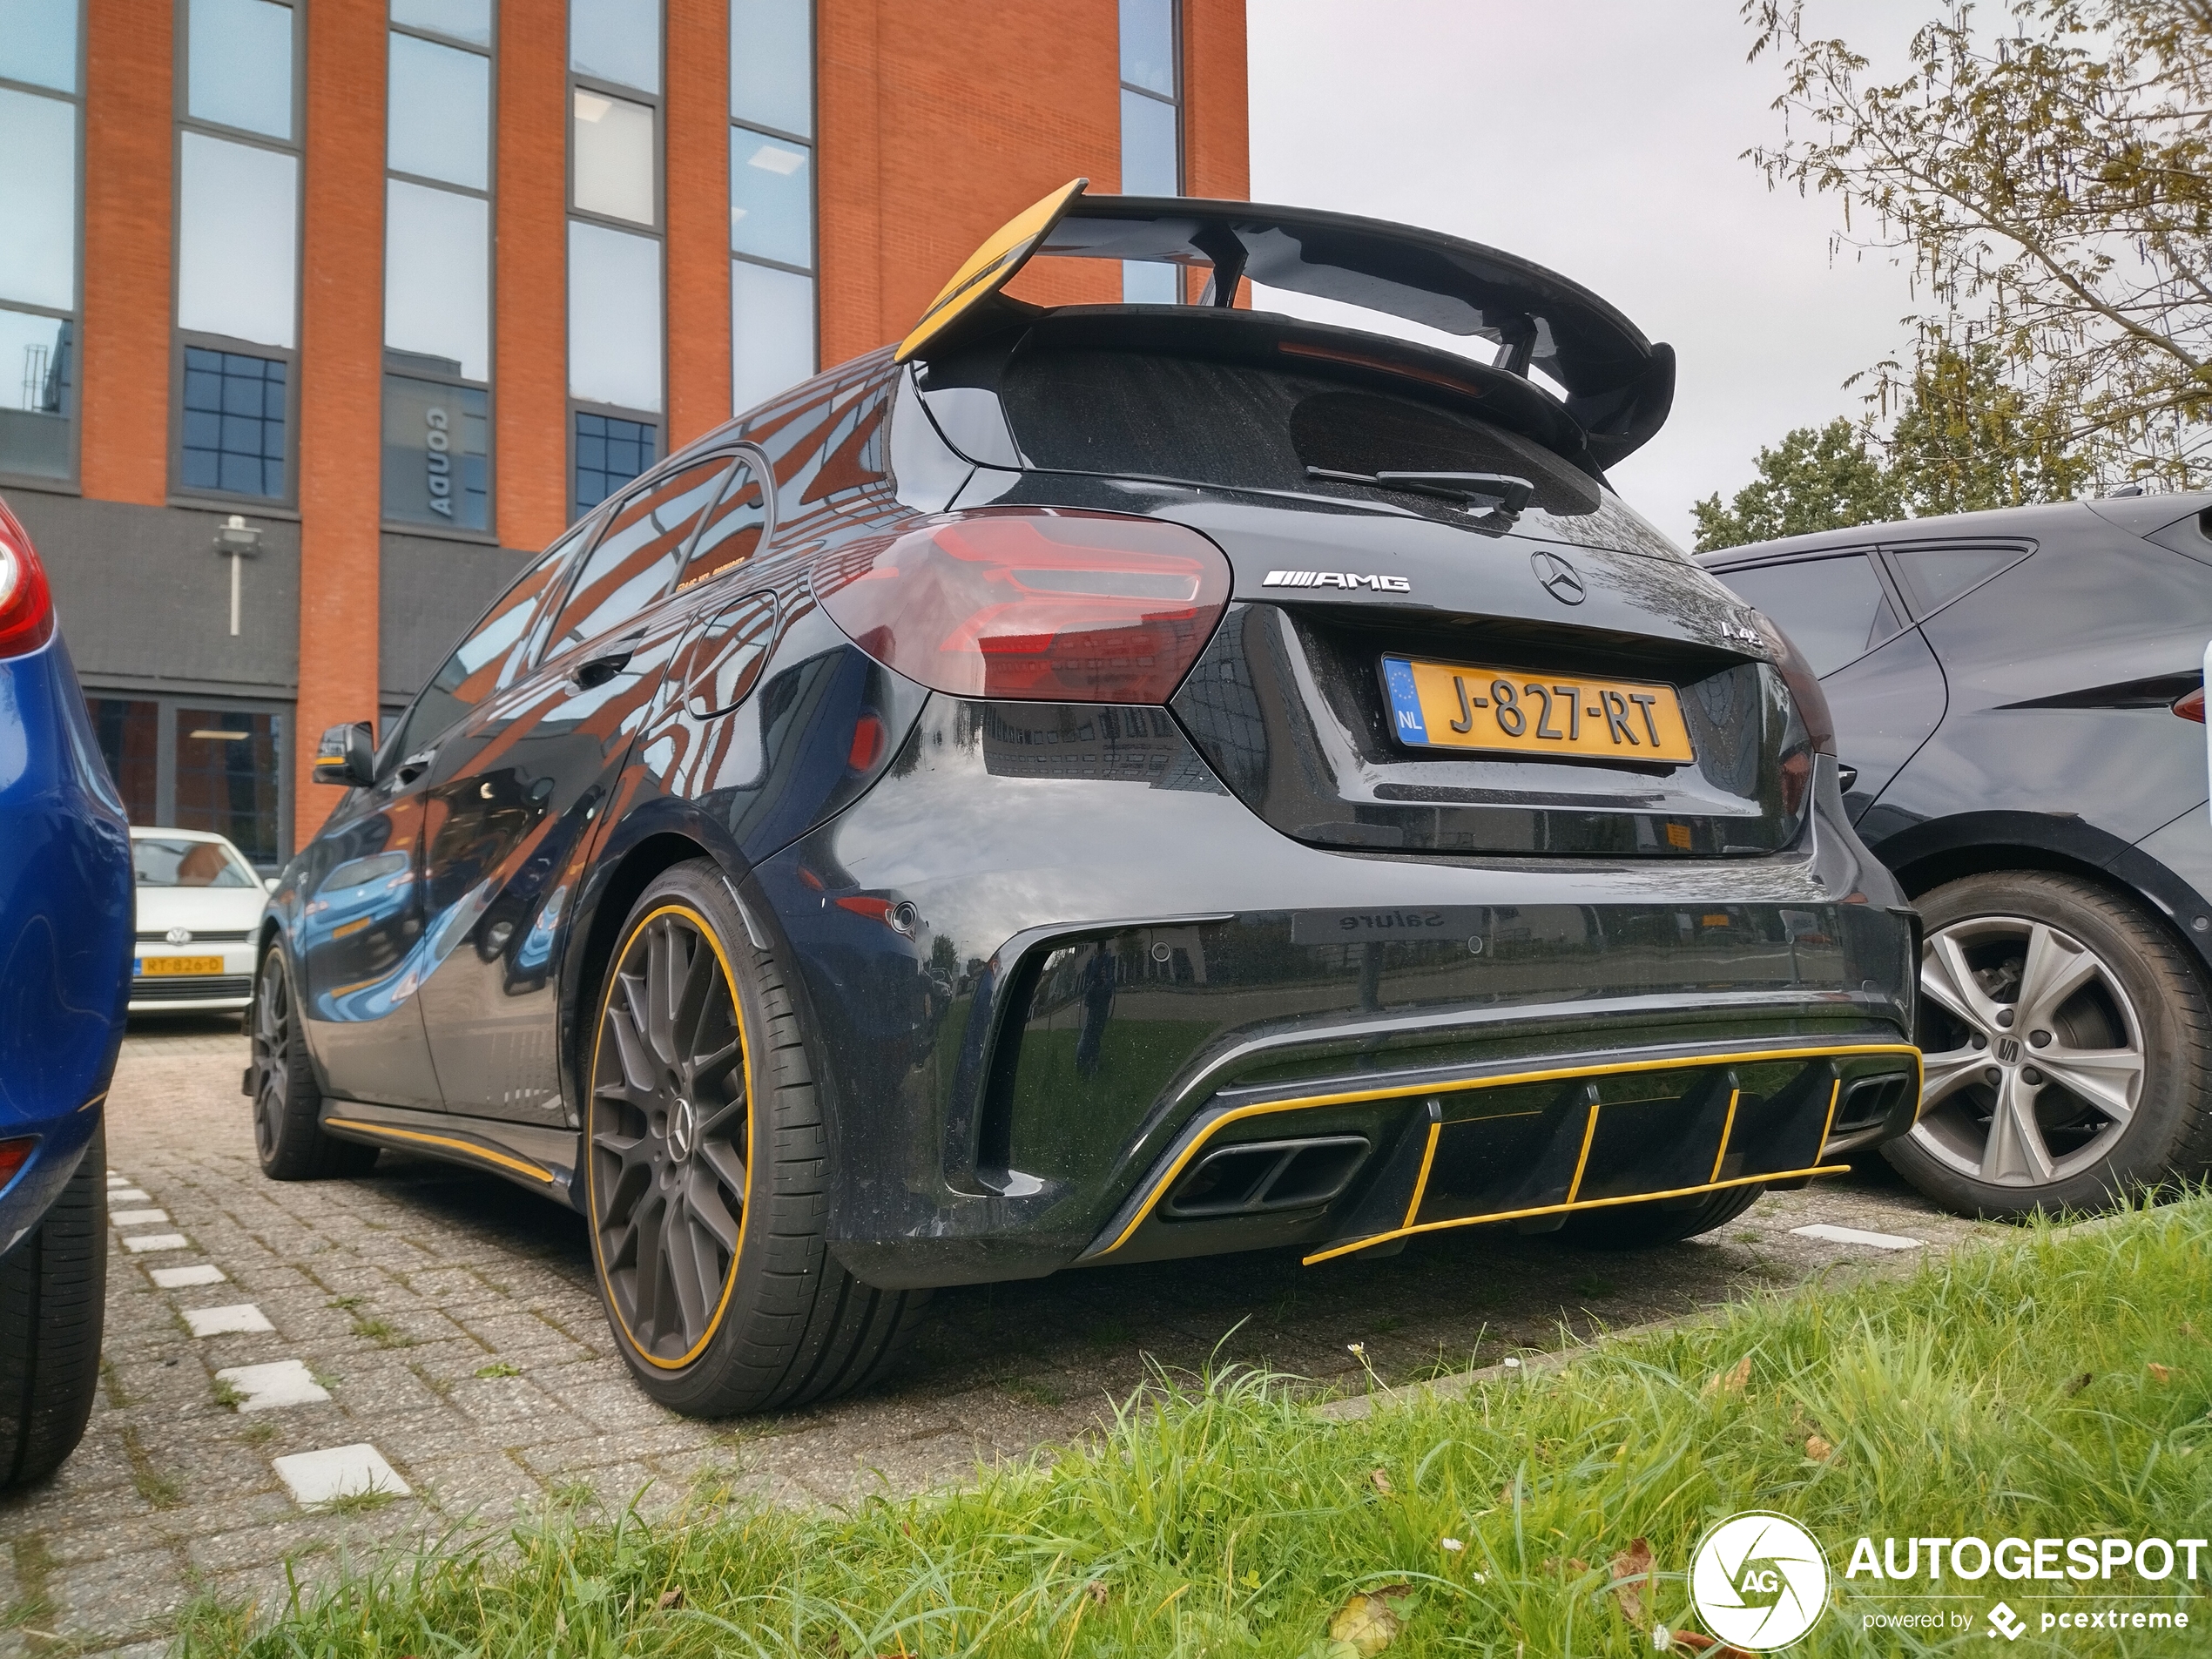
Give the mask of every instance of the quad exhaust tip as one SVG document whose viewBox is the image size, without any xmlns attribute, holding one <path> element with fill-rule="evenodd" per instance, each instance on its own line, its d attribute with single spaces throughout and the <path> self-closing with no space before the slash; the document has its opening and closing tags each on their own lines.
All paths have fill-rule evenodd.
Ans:
<svg viewBox="0 0 2212 1659">
<path fill-rule="evenodd" d="M 1183 1220 L 1211 1219 L 1277 1212 L 1325 1205 L 1340 1197 L 1372 1150 L 1366 1136 L 1352 1134 L 1231 1144 L 1215 1149 L 1197 1163 L 1174 1187 L 1161 1209 L 1163 1218 Z"/>
</svg>

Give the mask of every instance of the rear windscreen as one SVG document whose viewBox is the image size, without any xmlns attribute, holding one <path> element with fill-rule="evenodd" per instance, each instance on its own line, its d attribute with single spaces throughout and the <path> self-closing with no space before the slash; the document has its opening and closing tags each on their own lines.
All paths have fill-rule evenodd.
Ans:
<svg viewBox="0 0 2212 1659">
<path fill-rule="evenodd" d="M 1018 354 L 1003 372 L 1000 394 L 1015 438 L 1031 465 L 1044 469 L 1170 478 L 1223 486 L 1392 502 L 1426 516 L 1468 523 L 1464 507 L 1437 496 L 1314 478 L 1307 469 L 1366 475 L 1385 471 L 1491 473 L 1527 479 L 1534 493 L 1517 527 L 1524 534 L 1678 556 L 1680 551 L 1579 469 L 1528 438 L 1416 396 L 1371 389 L 1312 374 L 1245 363 L 1135 351 L 1049 348 Z"/>
</svg>

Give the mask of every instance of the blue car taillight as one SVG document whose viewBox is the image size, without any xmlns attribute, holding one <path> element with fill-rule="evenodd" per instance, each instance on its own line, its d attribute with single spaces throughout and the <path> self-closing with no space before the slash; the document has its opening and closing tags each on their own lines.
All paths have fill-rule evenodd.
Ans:
<svg viewBox="0 0 2212 1659">
<path fill-rule="evenodd" d="M 27 533 L 4 504 L 0 502 L 0 658 L 24 655 L 45 644 L 53 633 L 53 608 L 46 577 Z"/>
</svg>

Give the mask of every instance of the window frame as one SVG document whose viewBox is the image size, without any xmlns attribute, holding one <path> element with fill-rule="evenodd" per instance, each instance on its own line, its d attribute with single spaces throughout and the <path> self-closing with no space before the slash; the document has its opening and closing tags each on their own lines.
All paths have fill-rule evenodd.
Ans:
<svg viewBox="0 0 2212 1659">
<path fill-rule="evenodd" d="M 291 138 L 287 142 L 190 115 L 189 64 L 192 0 L 178 0 L 172 37 L 171 299 L 168 479 L 170 502 L 172 505 L 232 509 L 247 505 L 266 515 L 296 518 L 299 502 L 300 338 L 304 309 L 306 147 L 304 142 L 308 13 L 307 0 L 271 0 L 293 12 Z M 288 348 L 184 327 L 180 318 L 185 137 L 189 132 L 289 156 L 294 159 L 293 342 Z M 284 494 L 275 497 L 186 487 L 183 477 L 184 368 L 186 346 L 286 362 Z"/>
<path fill-rule="evenodd" d="M 297 705 L 273 699 L 212 695 L 91 683 L 83 691 L 88 706 L 100 700 L 151 703 L 156 709 L 155 824 L 136 827 L 176 827 L 177 751 L 177 716 L 186 708 L 217 713 L 268 714 L 274 718 L 273 735 L 276 754 L 276 822 L 278 858 L 266 868 L 246 859 L 261 876 L 277 874 L 297 850 L 293 819 L 293 730 L 297 719 Z"/>
<path fill-rule="evenodd" d="M 75 111 L 75 177 L 72 309 L 64 311 L 27 301 L 0 298 L 0 308 L 64 321 L 70 327 L 74 361 L 71 377 L 64 388 L 63 416 L 69 427 L 69 467 L 65 476 L 17 472 L 0 459 L 0 486 L 81 495 L 83 421 L 82 416 L 87 127 L 86 87 L 89 71 L 90 0 L 73 0 L 77 14 L 74 89 L 70 91 L 0 76 L 0 89 L 67 103 Z"/>
<path fill-rule="evenodd" d="M 1905 604 L 1905 612 L 1916 626 L 1976 593 L 2034 554 L 2039 545 L 2033 538 L 1953 536 L 1888 538 L 1878 549 L 1895 593 Z M 1935 604 L 1922 608 L 1913 590 L 1913 581 L 1901 558 L 1907 552 L 1925 550 L 1991 550 L 2009 553 L 2012 557 L 1981 579 Z"/>
<path fill-rule="evenodd" d="M 1173 96 L 1164 98 L 1156 91 L 1130 81 L 1125 76 L 1126 63 L 1120 58 L 1119 18 L 1117 4 L 1117 165 L 1126 165 L 1127 129 L 1121 122 L 1120 104 L 1123 96 L 1132 95 L 1169 106 L 1174 117 L 1174 196 L 1187 194 L 1186 97 L 1184 0 L 1163 0 L 1169 10 Z M 1188 299 L 1190 273 L 1180 266 L 1168 264 L 1178 301 Z M 1123 303 L 1127 303 L 1131 265 L 1148 262 L 1123 261 Z M 1126 176 L 1121 177 L 1119 187 L 1123 194 L 1131 194 Z"/>
<path fill-rule="evenodd" d="M 706 464 L 741 460 L 750 466 L 753 459 L 743 446 L 724 442 L 707 448 L 685 450 L 664 458 L 592 510 L 599 517 L 589 537 L 589 550 L 572 560 L 562 576 L 560 602 L 546 613 L 550 618 L 540 637 L 532 639 L 529 673 L 562 660 L 650 615 L 677 594 L 693 548 L 709 515 L 720 501 L 734 469 L 726 467 L 712 495 L 703 505 L 677 550 L 669 585 L 623 621 L 611 624 L 563 648 L 556 635 L 574 594 L 574 590 L 610 527 L 631 503 L 661 487 L 678 473 Z M 763 547 L 766 546 L 767 530 L 764 527 Z"/>
<path fill-rule="evenodd" d="M 1726 586 L 1733 576 L 1743 571 L 1792 568 L 1848 557 L 1862 558 L 1874 577 L 1878 590 L 1898 624 L 1892 633 L 1860 651 L 1858 655 L 1816 677 L 1823 682 L 1918 627 L 1920 619 L 1907 603 L 1896 573 L 1890 568 L 1882 544 L 1872 543 L 1822 548 L 1778 557 L 1755 558 L 1704 567 Z"/>
<path fill-rule="evenodd" d="M 805 0 L 807 19 L 807 78 L 808 119 L 813 136 L 806 136 L 725 111 L 730 133 L 748 132 L 799 147 L 806 152 L 810 186 L 808 195 L 810 266 L 803 268 L 763 256 L 739 252 L 725 245 L 730 264 L 743 263 L 806 279 L 812 292 L 813 336 L 809 373 L 801 381 L 821 370 L 821 314 L 820 293 L 821 248 L 819 110 L 819 7 L 816 0 Z M 736 341 L 733 299 L 731 351 L 732 418 L 759 406 L 759 401 L 740 405 L 737 388 Z M 725 45 L 734 53 L 738 18 L 735 6 L 728 9 L 726 26 L 732 37 Z M 729 192 L 735 194 L 733 162 Z"/>
<path fill-rule="evenodd" d="M 381 0 L 388 40 L 385 75 L 387 90 L 384 176 L 387 202 L 392 180 L 484 200 L 487 212 L 486 287 L 486 379 L 480 382 L 433 370 L 395 364 L 380 320 L 379 380 L 379 522 L 384 532 L 498 546 L 498 310 L 499 272 L 498 191 L 500 142 L 499 73 L 502 25 L 502 0 L 488 0 L 490 14 L 489 42 L 482 44 L 392 19 L 389 0 Z M 481 530 L 388 517 L 385 513 L 381 473 L 381 441 L 386 376 L 395 374 L 483 392 L 486 401 L 486 528 Z M 389 35 L 399 34 L 485 57 L 488 65 L 486 185 L 481 190 L 395 169 L 390 164 Z M 383 257 L 389 260 L 389 212 L 386 212 Z"/>
<path fill-rule="evenodd" d="M 659 456 L 639 479 L 648 477 L 669 458 L 668 384 L 671 352 L 668 310 L 669 266 L 667 226 L 666 90 L 668 82 L 669 0 L 653 0 L 658 10 L 660 89 L 651 92 L 576 70 L 568 9 L 562 8 L 562 56 L 563 66 L 563 285 L 564 499 L 572 508 L 577 500 L 577 414 L 581 412 L 621 419 L 653 428 Z M 573 220 L 659 243 L 659 351 L 662 409 L 647 411 L 576 396 L 565 347 L 574 298 L 566 256 L 567 225 Z M 577 206 L 575 95 L 578 91 L 649 106 L 652 111 L 653 223 L 649 226 Z M 616 500 L 624 493 L 618 490 L 606 499 Z"/>
</svg>

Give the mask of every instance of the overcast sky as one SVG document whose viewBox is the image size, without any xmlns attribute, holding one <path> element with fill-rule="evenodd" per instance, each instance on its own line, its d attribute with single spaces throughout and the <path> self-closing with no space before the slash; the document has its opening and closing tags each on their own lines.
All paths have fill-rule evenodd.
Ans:
<svg viewBox="0 0 2212 1659">
<path fill-rule="evenodd" d="M 1521 253 L 1588 285 L 1679 354 L 1674 413 L 1658 436 L 1612 475 L 1625 496 L 1689 546 L 1691 502 L 1719 489 L 1724 499 L 1752 477 L 1754 455 L 1793 427 L 1861 413 L 1860 392 L 1844 380 L 1909 343 L 1899 320 L 1912 306 L 1905 273 L 1881 256 L 1829 252 L 1841 212 L 1837 200 L 1770 192 L 1741 152 L 1780 136 L 1779 71 L 1770 55 L 1747 65 L 1750 33 L 1729 0 L 1248 0 L 1252 199 L 1352 212 L 1426 226 Z M 1936 0 L 1853 0 L 1824 19 L 1863 51 L 1892 61 Z"/>
</svg>

